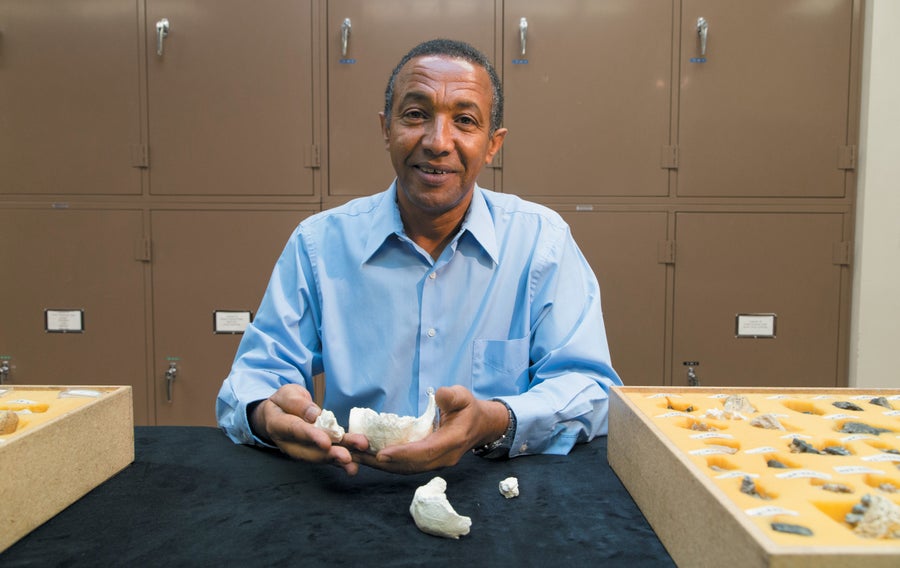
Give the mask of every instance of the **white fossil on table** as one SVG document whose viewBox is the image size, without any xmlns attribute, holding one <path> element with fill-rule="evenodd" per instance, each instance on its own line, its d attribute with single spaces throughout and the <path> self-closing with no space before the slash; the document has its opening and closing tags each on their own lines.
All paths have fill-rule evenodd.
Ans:
<svg viewBox="0 0 900 568">
<path fill-rule="evenodd" d="M 390 413 L 380 413 L 368 408 L 352 408 L 350 412 L 348 432 L 365 435 L 369 442 L 369 453 L 375 453 L 388 446 L 407 443 L 421 440 L 433 432 L 436 412 L 436 406 L 433 388 L 428 388 L 429 401 L 426 410 L 420 417 L 406 416 L 400 416 Z"/>
<path fill-rule="evenodd" d="M 422 531 L 428 534 L 448 538 L 458 539 L 460 535 L 465 535 L 470 532 L 471 522 L 470 517 L 458 515 L 449 502 L 445 493 L 447 485 L 445 480 L 440 477 L 435 477 L 426 484 L 416 489 L 409 511 L 417 527 Z"/>
<path fill-rule="evenodd" d="M 509 477 L 499 482 L 499 491 L 505 498 L 510 499 L 519 495 L 519 487 L 517 477 Z"/>
</svg>

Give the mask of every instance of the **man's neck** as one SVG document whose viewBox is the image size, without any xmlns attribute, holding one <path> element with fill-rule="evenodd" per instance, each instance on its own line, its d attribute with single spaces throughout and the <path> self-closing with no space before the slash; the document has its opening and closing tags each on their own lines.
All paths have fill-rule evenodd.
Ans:
<svg viewBox="0 0 900 568">
<path fill-rule="evenodd" d="M 425 250 L 435 261 L 458 232 L 466 215 L 471 200 L 454 209 L 435 215 L 430 215 L 426 212 L 412 208 L 407 208 L 401 199 L 398 203 L 405 233 L 410 239 Z"/>
</svg>

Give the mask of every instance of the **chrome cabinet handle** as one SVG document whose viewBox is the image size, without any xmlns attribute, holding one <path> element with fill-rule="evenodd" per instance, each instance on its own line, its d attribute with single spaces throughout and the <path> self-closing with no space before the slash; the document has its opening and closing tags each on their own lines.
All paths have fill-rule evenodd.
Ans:
<svg viewBox="0 0 900 568">
<path fill-rule="evenodd" d="M 699 37 L 700 45 L 700 55 L 705 57 L 707 49 L 708 25 L 707 20 L 703 17 L 699 17 L 697 20 L 697 32 Z"/>
<path fill-rule="evenodd" d="M 156 23 L 157 45 L 157 55 L 162 58 L 163 52 L 164 39 L 168 36 L 170 25 L 167 18 L 163 18 Z"/>
<path fill-rule="evenodd" d="M 173 384 L 176 379 L 178 371 L 176 362 L 170 360 L 169 367 L 165 374 L 166 384 L 166 398 L 168 403 L 173 403 Z"/>
<path fill-rule="evenodd" d="M 342 52 L 341 50 L 342 57 L 346 57 L 347 53 L 349 40 L 352 24 L 350 18 L 345 18 L 341 26 L 341 30 Z"/>
<path fill-rule="evenodd" d="M 520 41 L 521 55 L 523 58 L 526 54 L 527 35 L 528 23 L 526 17 L 521 17 L 519 24 L 519 35 Z"/>
</svg>

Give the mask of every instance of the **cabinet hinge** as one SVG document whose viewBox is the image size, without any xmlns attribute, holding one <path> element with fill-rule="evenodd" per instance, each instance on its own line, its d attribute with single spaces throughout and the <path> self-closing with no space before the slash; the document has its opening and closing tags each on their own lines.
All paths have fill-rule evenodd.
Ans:
<svg viewBox="0 0 900 568">
<path fill-rule="evenodd" d="M 663 146 L 661 150 L 661 158 L 660 167 L 663 169 L 678 169 L 678 146 Z"/>
<path fill-rule="evenodd" d="M 306 159 L 304 166 L 308 168 L 319 168 L 321 164 L 320 159 L 320 150 L 318 145 L 312 143 L 308 148 Z"/>
<path fill-rule="evenodd" d="M 850 242 L 846 241 L 834 243 L 833 247 L 832 262 L 836 265 L 849 265 L 850 263 L 851 251 Z"/>
<path fill-rule="evenodd" d="M 151 251 L 152 247 L 150 237 L 142 236 L 135 241 L 135 249 L 134 247 L 135 260 L 145 262 L 151 262 Z"/>
<path fill-rule="evenodd" d="M 675 264 L 675 241 L 666 240 L 666 241 L 658 241 L 658 263 L 663 264 Z"/>
<path fill-rule="evenodd" d="M 857 168 L 857 147 L 854 145 L 850 145 L 846 146 L 840 146 L 838 153 L 838 169 L 853 170 Z"/>
<path fill-rule="evenodd" d="M 138 144 L 136 145 L 132 145 L 131 152 L 132 167 L 139 168 L 149 168 L 149 150 L 147 146 L 143 144 Z"/>
</svg>

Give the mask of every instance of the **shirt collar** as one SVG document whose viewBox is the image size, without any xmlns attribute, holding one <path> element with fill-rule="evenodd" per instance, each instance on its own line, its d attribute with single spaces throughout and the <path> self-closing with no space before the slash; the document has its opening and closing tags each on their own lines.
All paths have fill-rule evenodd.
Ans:
<svg viewBox="0 0 900 568">
<path fill-rule="evenodd" d="M 484 251 L 492 260 L 495 264 L 499 264 L 499 258 L 497 241 L 493 219 L 483 189 L 476 185 L 468 213 L 462 227 L 462 231 L 468 231 L 475 239 Z"/>
<path fill-rule="evenodd" d="M 372 223 L 366 243 L 364 261 L 368 262 L 377 251 L 381 248 L 385 241 L 395 235 L 399 236 L 404 234 L 402 222 L 397 201 L 396 178 L 389 189 L 383 193 L 380 201 L 376 206 Z M 476 185 L 474 191 L 472 201 L 461 229 L 461 233 L 468 231 L 484 251 L 492 260 L 495 264 L 499 264 L 497 241 L 492 217 L 482 188 Z"/>
</svg>

